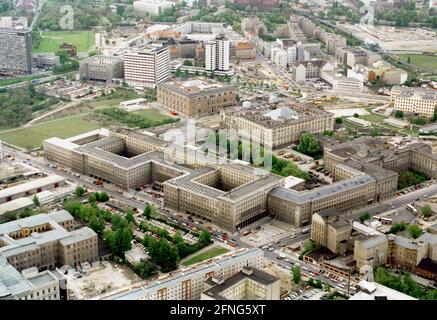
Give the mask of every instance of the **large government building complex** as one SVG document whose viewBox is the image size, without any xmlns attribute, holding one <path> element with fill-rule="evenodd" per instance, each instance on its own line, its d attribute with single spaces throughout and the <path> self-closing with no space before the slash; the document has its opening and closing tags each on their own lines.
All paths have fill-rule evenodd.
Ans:
<svg viewBox="0 0 437 320">
<path fill-rule="evenodd" d="M 167 142 L 147 134 L 121 128 L 113 131 L 102 129 L 68 139 L 51 138 L 44 141 L 44 153 L 47 160 L 72 169 L 77 172 L 105 180 L 127 189 L 134 189 L 153 182 L 164 191 L 165 205 L 178 211 L 196 215 L 232 232 L 246 226 L 267 215 L 297 226 L 309 225 L 313 214 L 333 207 L 341 213 L 393 197 L 397 190 L 398 172 L 409 169 L 422 172 L 432 178 L 437 178 L 437 157 L 433 155 L 429 146 L 419 143 L 402 148 L 374 138 L 360 138 L 350 142 L 341 143 L 334 139 L 323 139 L 324 163 L 329 170 L 334 173 L 334 183 L 310 190 L 296 191 L 285 187 L 285 178 L 257 168 L 231 161 L 219 164 L 205 157 L 203 151 L 192 150 L 187 146 L 173 147 Z"/>
</svg>

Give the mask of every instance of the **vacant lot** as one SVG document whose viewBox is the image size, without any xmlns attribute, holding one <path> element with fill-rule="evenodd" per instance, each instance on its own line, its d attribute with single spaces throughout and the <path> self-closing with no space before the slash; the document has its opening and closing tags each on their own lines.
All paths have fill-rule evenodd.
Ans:
<svg viewBox="0 0 437 320">
<path fill-rule="evenodd" d="M 41 43 L 38 47 L 33 49 L 34 52 L 56 52 L 59 50 L 59 46 L 64 42 L 76 46 L 78 52 L 87 52 L 95 42 L 95 36 L 94 32 L 90 31 L 52 31 L 48 32 L 43 32 L 42 37 Z"/>
<path fill-rule="evenodd" d="M 183 262 L 183 265 L 187 266 L 212 258 L 230 251 L 228 249 L 221 247 L 216 247 L 211 249 L 210 249 L 199 254 Z"/>
<path fill-rule="evenodd" d="M 134 99 L 141 98 L 142 96 L 134 92 L 134 91 L 122 89 L 117 89 L 116 91 L 110 94 L 105 96 L 101 96 L 94 99 L 86 102 L 89 105 L 94 108 L 95 108 L 118 107 L 120 103 L 125 101 Z"/>
<path fill-rule="evenodd" d="M 436 73 L 437 71 L 437 56 L 416 55 L 414 54 L 406 54 L 402 55 L 399 55 L 402 61 L 409 63 L 417 67 L 427 69 L 431 72 Z"/>
<path fill-rule="evenodd" d="M 99 124 L 85 120 L 82 115 L 76 116 L 46 122 L 32 126 L 11 131 L 0 134 L 0 139 L 6 142 L 22 148 L 31 149 L 40 147 L 45 139 L 52 137 L 66 138 L 99 128 Z"/>
</svg>

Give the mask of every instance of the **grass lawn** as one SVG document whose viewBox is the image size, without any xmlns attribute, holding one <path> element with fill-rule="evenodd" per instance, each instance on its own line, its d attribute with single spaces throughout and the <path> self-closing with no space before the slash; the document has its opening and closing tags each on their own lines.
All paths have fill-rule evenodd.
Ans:
<svg viewBox="0 0 437 320">
<path fill-rule="evenodd" d="M 128 100 L 131 100 L 143 97 L 134 92 L 134 91 L 122 89 L 117 89 L 116 92 L 106 96 L 101 96 L 94 99 L 86 102 L 86 103 L 94 108 L 95 108 L 118 107 L 121 102 Z"/>
<path fill-rule="evenodd" d="M 33 52 L 37 53 L 40 52 L 57 52 L 61 44 L 65 42 L 76 46 L 78 52 L 86 52 L 94 45 L 95 41 L 95 35 L 93 31 L 52 31 L 48 32 L 43 32 L 41 42 L 38 48 L 33 48 Z"/>
<path fill-rule="evenodd" d="M 32 126 L 11 131 L 0 134 L 0 139 L 6 142 L 22 148 L 36 148 L 42 146 L 43 140 L 53 137 L 66 138 L 99 128 L 98 124 L 83 119 L 83 115 L 74 116 L 46 122 Z"/>
<path fill-rule="evenodd" d="M 166 118 L 168 118 L 170 117 L 163 114 L 157 110 L 153 109 L 144 109 L 146 110 L 142 110 L 133 112 L 131 113 L 137 115 L 140 117 L 146 118 L 151 120 L 154 121 L 160 121 Z"/>
<path fill-rule="evenodd" d="M 230 251 L 228 249 L 221 247 L 216 247 L 195 256 L 187 260 L 183 263 L 183 265 L 187 266 L 206 260 L 217 256 L 225 253 Z"/>
<path fill-rule="evenodd" d="M 360 115 L 359 118 L 373 123 L 383 123 L 383 121 L 385 118 L 386 117 L 379 115 L 375 114 L 372 114 L 368 115 Z"/>
<path fill-rule="evenodd" d="M 400 54 L 399 56 L 401 60 L 401 61 L 408 62 L 408 58 L 410 58 L 410 64 L 421 68 L 429 69 L 430 72 L 436 73 L 437 67 L 437 56 L 416 55 L 414 54 Z"/>
</svg>

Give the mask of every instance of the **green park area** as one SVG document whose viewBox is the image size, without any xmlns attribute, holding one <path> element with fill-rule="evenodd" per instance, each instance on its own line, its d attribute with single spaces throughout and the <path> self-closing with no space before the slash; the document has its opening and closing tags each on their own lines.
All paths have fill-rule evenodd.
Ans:
<svg viewBox="0 0 437 320">
<path fill-rule="evenodd" d="M 217 247 L 210 249 L 199 254 L 183 262 L 183 265 L 187 266 L 218 256 L 225 253 L 229 252 L 229 250 L 225 248 L 221 247 Z"/>
<path fill-rule="evenodd" d="M 0 139 L 5 142 L 26 149 L 33 149 L 42 146 L 43 140 L 53 137 L 65 138 L 96 129 L 100 126 L 97 123 L 91 122 L 84 119 L 84 115 L 77 115 L 75 116 L 54 120 L 31 126 L 5 132 L 0 134 Z"/>
<path fill-rule="evenodd" d="M 401 61 L 406 62 L 412 65 L 420 68 L 429 69 L 430 72 L 436 73 L 437 67 L 437 56 L 418 55 L 414 54 L 402 54 L 398 56 L 400 57 Z"/>
<path fill-rule="evenodd" d="M 43 32 L 41 41 L 37 47 L 32 50 L 36 53 L 55 52 L 59 51 L 59 46 L 63 43 L 67 43 L 76 46 L 78 52 L 88 52 L 90 48 L 94 45 L 95 41 L 95 35 L 93 31 L 50 31 L 48 32 Z"/>
</svg>

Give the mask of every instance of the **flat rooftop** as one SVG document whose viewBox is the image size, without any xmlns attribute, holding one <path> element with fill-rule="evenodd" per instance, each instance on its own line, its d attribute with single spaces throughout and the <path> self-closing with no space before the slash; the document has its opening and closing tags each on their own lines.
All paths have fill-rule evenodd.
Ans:
<svg viewBox="0 0 437 320">
<path fill-rule="evenodd" d="M 227 91 L 233 90 L 236 88 L 232 85 L 226 85 L 216 81 L 210 79 L 204 78 L 196 78 L 196 79 L 184 81 L 172 81 L 159 84 L 158 83 L 158 87 L 166 88 L 173 91 L 177 93 L 191 98 L 208 94 L 212 94 Z"/>
<path fill-rule="evenodd" d="M 233 107 L 229 107 L 222 111 L 228 116 L 238 117 L 243 118 L 249 121 L 257 123 L 267 128 L 276 128 L 300 123 L 301 122 L 320 117 L 334 117 L 331 113 L 325 111 L 317 108 L 306 106 L 306 105 L 287 100 L 281 100 L 277 102 L 270 102 L 267 100 L 261 99 L 257 99 L 254 101 L 250 101 L 250 105 L 246 107 L 245 105 Z"/>
<path fill-rule="evenodd" d="M 59 183 L 65 181 L 63 177 L 55 175 L 48 176 L 24 183 L 8 188 L 0 190 L 0 199 L 7 198 L 11 196 L 35 189 L 44 187 L 51 184 Z"/>
<path fill-rule="evenodd" d="M 365 184 L 372 183 L 376 180 L 369 175 L 363 174 L 364 175 L 355 176 L 349 179 L 340 181 L 333 184 L 328 185 L 317 188 L 312 190 L 298 191 L 288 189 L 281 187 L 277 187 L 272 189 L 270 195 L 297 203 L 304 203 L 330 196 L 334 195 L 341 191 L 353 190 L 354 189 L 360 187 Z"/>
</svg>

